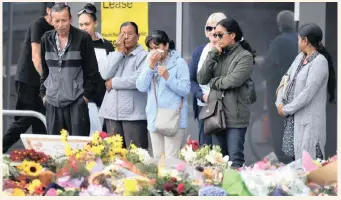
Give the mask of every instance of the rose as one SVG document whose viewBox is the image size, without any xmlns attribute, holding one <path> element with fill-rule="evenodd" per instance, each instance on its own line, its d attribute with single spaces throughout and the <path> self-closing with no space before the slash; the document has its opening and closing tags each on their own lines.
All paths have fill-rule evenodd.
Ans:
<svg viewBox="0 0 341 200">
<path fill-rule="evenodd" d="M 105 132 L 100 132 L 99 135 L 100 136 L 102 140 L 108 137 L 110 137 L 108 136 L 110 135 Z"/>
<path fill-rule="evenodd" d="M 171 180 L 173 182 L 177 182 L 177 179 L 174 177 L 172 177 Z"/>
<path fill-rule="evenodd" d="M 182 194 L 184 192 L 185 188 L 185 184 L 184 183 L 180 183 L 177 188 L 177 192 L 180 194 Z"/>
<path fill-rule="evenodd" d="M 172 190 L 177 186 L 173 183 L 168 182 L 168 183 L 163 184 L 162 188 L 164 188 L 162 189 L 168 192 L 172 191 Z"/>
</svg>

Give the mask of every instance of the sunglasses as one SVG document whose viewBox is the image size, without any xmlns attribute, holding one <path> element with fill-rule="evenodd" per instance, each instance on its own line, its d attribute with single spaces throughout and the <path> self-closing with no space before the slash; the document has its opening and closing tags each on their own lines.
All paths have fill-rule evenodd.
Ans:
<svg viewBox="0 0 341 200">
<path fill-rule="evenodd" d="M 216 34 L 216 33 L 212 35 L 216 38 L 219 37 L 217 38 L 222 39 L 225 35 L 232 34 L 230 32 L 226 32 L 224 33 L 220 33 Z"/>
<path fill-rule="evenodd" d="M 92 10 L 88 9 L 83 9 L 79 11 L 78 14 L 79 15 L 83 14 L 84 12 L 89 14 L 93 14 L 94 12 Z"/>
<path fill-rule="evenodd" d="M 207 32 L 211 32 L 211 31 L 215 30 L 215 27 L 207 26 L 205 27 L 207 28 L 205 28 Z"/>
</svg>

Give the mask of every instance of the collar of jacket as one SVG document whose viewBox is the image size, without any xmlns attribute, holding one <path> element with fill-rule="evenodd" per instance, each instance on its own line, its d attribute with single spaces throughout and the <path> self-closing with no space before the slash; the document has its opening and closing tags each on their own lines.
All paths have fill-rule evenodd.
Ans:
<svg viewBox="0 0 341 200">
<path fill-rule="evenodd" d="M 240 46 L 239 42 L 236 42 L 235 44 L 228 46 L 222 49 L 222 54 L 227 55 L 228 55 L 233 52 L 236 48 Z"/>
<path fill-rule="evenodd" d="M 75 29 L 75 26 L 74 28 L 71 24 L 70 27 L 68 38 L 68 41 L 66 46 L 71 43 L 73 33 Z M 56 44 L 55 39 L 54 39 L 57 33 L 57 32 L 54 28 L 53 33 L 51 36 L 53 36 L 49 38 L 50 42 L 52 42 L 53 45 L 56 49 Z"/>
<path fill-rule="evenodd" d="M 134 56 L 138 54 L 140 52 L 144 50 L 144 49 L 139 43 L 134 50 L 127 55 L 127 56 L 131 55 Z"/>
<path fill-rule="evenodd" d="M 96 32 L 95 31 L 95 36 L 98 38 L 104 43 L 104 40 L 100 33 Z"/>
</svg>

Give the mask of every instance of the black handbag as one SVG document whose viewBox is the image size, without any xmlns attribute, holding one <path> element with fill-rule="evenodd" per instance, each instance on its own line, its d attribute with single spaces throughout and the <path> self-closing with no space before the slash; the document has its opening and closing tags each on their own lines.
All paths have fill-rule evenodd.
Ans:
<svg viewBox="0 0 341 200">
<path fill-rule="evenodd" d="M 204 134 L 207 135 L 212 135 L 222 131 L 226 129 L 225 115 L 223 110 L 223 106 L 222 97 L 216 100 L 207 103 L 202 109 L 199 115 L 199 119 L 204 121 Z"/>
</svg>

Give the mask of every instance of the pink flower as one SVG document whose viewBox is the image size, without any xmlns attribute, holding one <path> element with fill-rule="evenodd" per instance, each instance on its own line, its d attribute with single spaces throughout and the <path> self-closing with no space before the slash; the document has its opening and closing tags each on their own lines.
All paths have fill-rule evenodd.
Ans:
<svg viewBox="0 0 341 200">
<path fill-rule="evenodd" d="M 46 193 L 45 196 L 58 196 L 57 191 L 53 188 L 49 189 Z"/>
<path fill-rule="evenodd" d="M 183 172 L 185 171 L 185 167 L 186 167 L 185 163 L 181 163 L 177 165 L 176 168 L 178 171 Z"/>
<path fill-rule="evenodd" d="M 110 135 L 105 132 L 100 132 L 99 136 L 100 136 L 102 140 L 108 137 L 110 137 L 108 136 Z"/>
<path fill-rule="evenodd" d="M 180 183 L 177 188 L 178 193 L 181 194 L 184 192 L 185 188 L 185 184 L 184 183 Z"/>
</svg>

